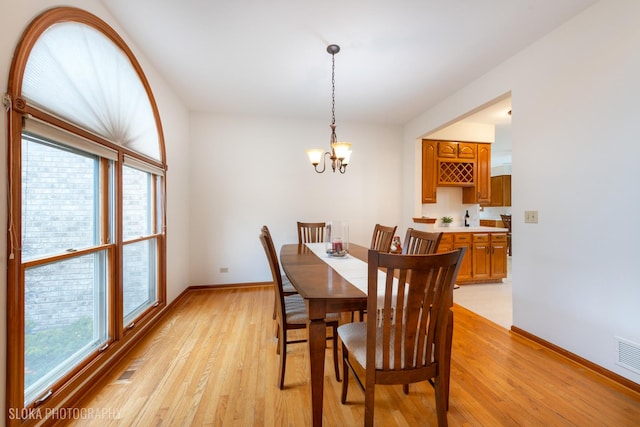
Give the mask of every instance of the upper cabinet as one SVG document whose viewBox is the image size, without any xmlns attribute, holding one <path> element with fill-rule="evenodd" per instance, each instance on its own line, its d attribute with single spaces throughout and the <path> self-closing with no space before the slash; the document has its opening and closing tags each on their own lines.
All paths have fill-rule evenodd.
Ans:
<svg viewBox="0 0 640 427">
<path fill-rule="evenodd" d="M 422 203 L 436 203 L 436 187 L 441 186 L 450 186 L 463 187 L 463 203 L 489 203 L 491 195 L 490 177 L 491 145 L 486 143 L 459 142 L 449 141 L 430 140 L 424 139 L 422 143 Z"/>
<path fill-rule="evenodd" d="M 423 140 L 422 147 L 422 203 L 436 203 L 437 175 L 437 169 L 438 153 L 437 155 L 438 146 L 436 141 Z"/>
<path fill-rule="evenodd" d="M 500 175 L 498 176 L 491 177 L 491 197 L 489 203 L 483 203 L 483 206 L 498 207 L 507 206 L 507 207 L 511 206 L 511 175 Z"/>
<path fill-rule="evenodd" d="M 461 142 L 443 141 L 438 141 L 438 157 L 445 159 L 476 159 L 476 143 Z"/>
<path fill-rule="evenodd" d="M 483 143 L 477 143 L 477 154 L 475 172 L 475 186 L 466 188 L 463 189 L 463 204 L 480 204 L 489 203 L 491 199 L 491 144 Z"/>
</svg>

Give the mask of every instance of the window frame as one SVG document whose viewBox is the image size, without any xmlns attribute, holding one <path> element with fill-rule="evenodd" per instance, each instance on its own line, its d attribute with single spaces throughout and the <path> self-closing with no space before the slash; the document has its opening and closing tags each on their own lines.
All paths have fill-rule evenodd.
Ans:
<svg viewBox="0 0 640 427">
<path fill-rule="evenodd" d="M 145 177 L 147 192 L 146 220 L 147 224 L 144 234 L 133 237 L 122 234 L 122 251 L 125 252 L 127 247 L 144 243 L 148 245 L 148 251 L 149 265 L 154 268 L 148 271 L 149 276 L 148 279 L 154 278 L 157 284 L 157 269 L 159 249 L 158 246 L 158 229 L 157 224 L 160 222 L 157 210 L 159 207 L 157 202 L 158 192 L 157 190 L 159 177 L 155 171 L 136 161 L 127 161 L 128 157 L 125 157 L 125 163 L 119 168 L 123 171 L 127 168 L 146 175 Z M 130 327 L 131 323 L 135 322 L 137 317 L 143 312 L 149 308 L 149 304 L 157 299 L 158 291 L 157 285 L 153 290 L 150 285 L 147 291 L 154 296 L 154 300 L 147 299 L 146 306 L 138 306 L 128 314 L 124 313 L 123 320 L 125 327 Z M 127 284 L 126 278 L 123 277 L 122 285 L 123 291 Z M 123 200 L 126 196 L 123 185 L 122 197 L 118 200 Z M 125 213 L 125 207 L 123 202 L 122 212 Z M 125 306 L 124 295 L 123 296 L 123 310 Z M 124 180 L 125 173 L 120 174 Z M 125 225 L 124 219 L 122 224 Z"/>
<path fill-rule="evenodd" d="M 8 94 L 11 104 L 8 114 L 8 132 L 9 220 L 7 278 L 7 381 L 6 399 L 7 408 L 12 408 L 14 417 L 10 417 L 10 410 L 5 414 L 7 426 L 34 425 L 42 422 L 42 418 L 16 419 L 15 414 L 27 414 L 34 409 L 38 410 L 35 414 L 55 413 L 46 410 L 70 405 L 81 398 L 117 362 L 118 357 L 130 349 L 159 319 L 166 304 L 166 168 L 165 146 L 160 117 L 156 102 L 143 70 L 132 51 L 114 29 L 101 19 L 81 9 L 70 7 L 57 7 L 43 12 L 29 23 L 16 47 L 9 75 Z M 108 320 L 107 325 L 110 341 L 106 346 L 97 350 L 54 384 L 51 391 L 28 403 L 24 404 L 24 341 L 25 321 L 24 274 L 25 264 L 22 259 L 20 249 L 22 235 L 21 212 L 22 205 L 21 150 L 23 125 L 27 116 L 117 152 L 117 161 L 110 163 L 115 169 L 114 180 L 109 177 L 108 160 L 101 158 L 100 176 L 100 203 L 102 207 L 115 202 L 116 209 L 113 218 L 101 214 L 99 228 L 102 236 L 109 235 L 110 239 L 84 251 L 88 253 L 106 249 L 108 261 Z M 94 28 L 111 40 L 129 59 L 145 90 L 154 116 L 161 160 L 156 161 L 103 138 L 38 108 L 22 98 L 22 82 L 30 52 L 41 35 L 53 24 L 69 21 L 77 22 Z M 122 205 L 122 168 L 126 157 L 163 172 L 159 183 L 153 189 L 156 200 L 151 208 L 155 212 L 154 221 L 160 220 L 161 224 L 155 224 L 150 236 L 157 239 L 157 302 L 141 312 L 132 324 L 123 324 L 122 289 L 123 274 Z M 28 264 L 43 262 L 30 260 Z M 109 189 L 109 181 L 114 186 Z"/>
</svg>

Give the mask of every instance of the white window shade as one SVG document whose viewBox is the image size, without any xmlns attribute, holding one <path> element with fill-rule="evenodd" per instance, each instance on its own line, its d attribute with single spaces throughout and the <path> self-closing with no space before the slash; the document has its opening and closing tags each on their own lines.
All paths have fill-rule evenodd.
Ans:
<svg viewBox="0 0 640 427">
<path fill-rule="evenodd" d="M 52 114 L 60 117 L 117 144 L 156 160 L 161 161 L 159 137 L 149 97 L 136 71 L 125 53 L 105 35 L 89 26 L 76 22 L 62 22 L 52 26 L 43 33 L 34 46 L 27 62 L 22 85 L 22 95 L 27 101 Z"/>
<path fill-rule="evenodd" d="M 58 142 L 82 151 L 91 153 L 110 160 L 118 161 L 118 153 L 111 149 L 102 145 L 63 130 L 46 123 L 41 122 L 31 118 L 26 118 L 24 126 L 24 132 L 41 137 L 54 142 Z"/>
<path fill-rule="evenodd" d="M 164 171 L 160 168 L 153 165 L 147 162 L 143 162 L 137 159 L 127 155 L 124 155 L 123 161 L 125 165 L 136 169 L 156 175 L 160 176 L 164 176 Z"/>
</svg>

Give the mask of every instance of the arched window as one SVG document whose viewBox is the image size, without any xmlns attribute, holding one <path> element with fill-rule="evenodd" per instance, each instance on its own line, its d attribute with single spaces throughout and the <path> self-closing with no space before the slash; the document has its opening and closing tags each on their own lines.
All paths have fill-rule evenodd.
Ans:
<svg viewBox="0 0 640 427">
<path fill-rule="evenodd" d="M 8 406 L 14 410 L 8 424 L 29 424 L 29 414 L 44 414 L 33 409 L 52 407 L 85 390 L 89 380 L 107 367 L 107 362 L 124 349 L 150 325 L 165 303 L 165 158 L 162 131 L 157 107 L 146 78 L 129 48 L 110 26 L 87 12 L 73 8 L 57 8 L 44 12 L 28 26 L 16 50 L 9 80 L 9 176 L 10 180 L 8 290 Z"/>
</svg>

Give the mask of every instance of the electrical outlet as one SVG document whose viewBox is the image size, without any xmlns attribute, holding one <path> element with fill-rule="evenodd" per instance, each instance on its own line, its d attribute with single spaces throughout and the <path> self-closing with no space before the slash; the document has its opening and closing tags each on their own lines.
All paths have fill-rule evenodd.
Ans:
<svg viewBox="0 0 640 427">
<path fill-rule="evenodd" d="M 219 269 L 220 273 L 227 273 L 229 272 L 229 268 L 227 267 L 222 267 Z"/>
<path fill-rule="evenodd" d="M 525 211 L 524 214 L 524 222 L 527 223 L 533 223 L 537 224 L 538 222 L 538 211 Z"/>
</svg>

